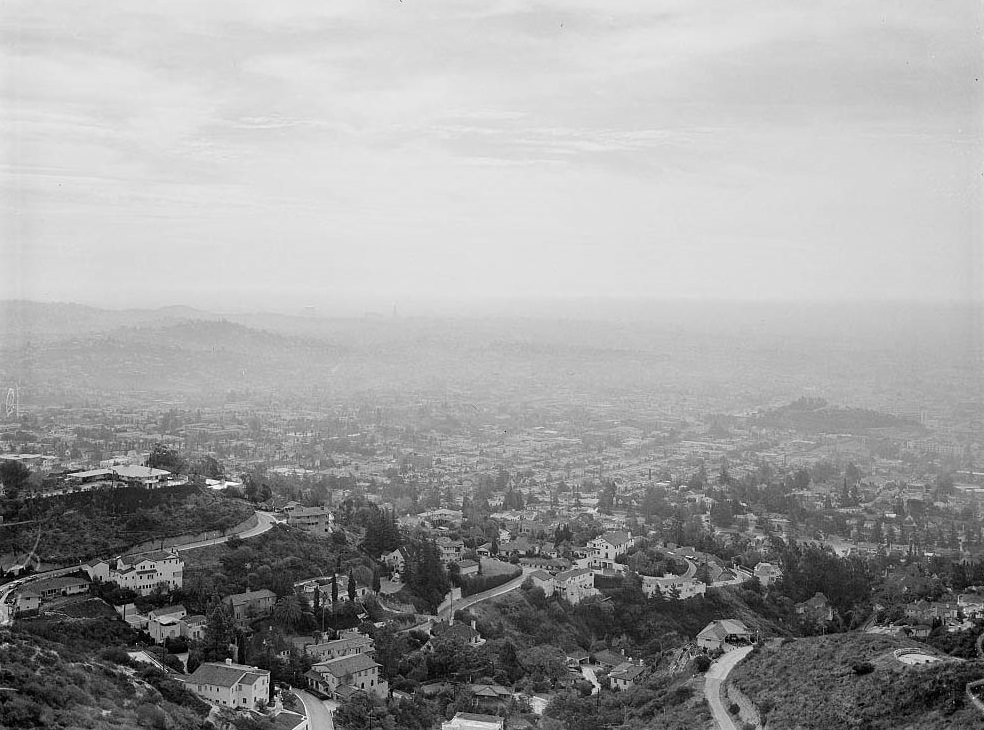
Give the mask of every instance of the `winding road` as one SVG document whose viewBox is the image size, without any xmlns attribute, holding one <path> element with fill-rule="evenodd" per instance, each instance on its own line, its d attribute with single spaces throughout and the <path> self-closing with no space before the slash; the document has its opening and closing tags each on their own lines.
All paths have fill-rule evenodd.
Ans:
<svg viewBox="0 0 984 730">
<path fill-rule="evenodd" d="M 525 570 L 519 576 L 502 585 L 475 595 L 466 597 L 453 604 L 453 608 L 456 611 L 462 610 L 483 601 L 500 596 L 520 587 L 526 578 L 527 573 Z M 439 619 L 449 619 L 452 606 L 447 606 L 439 611 L 437 615 Z"/>
<path fill-rule="evenodd" d="M 752 645 L 730 651 L 713 663 L 706 673 L 704 691 L 718 728 L 722 730 L 739 730 L 737 726 L 727 711 L 722 694 L 722 689 L 729 673 L 753 649 Z"/>
<path fill-rule="evenodd" d="M 310 730 L 334 730 L 332 715 L 325 703 L 306 691 L 298 689 L 292 689 L 293 694 L 299 698 L 304 707 L 304 713 L 308 718 Z"/>
<path fill-rule="evenodd" d="M 274 514 L 257 510 L 255 513 L 257 517 L 257 525 L 253 527 L 238 533 L 232 533 L 216 538 L 212 539 L 169 548 L 179 552 L 220 544 L 229 540 L 233 535 L 237 535 L 241 539 L 248 539 L 259 535 L 271 529 L 278 521 Z"/>
<path fill-rule="evenodd" d="M 0 627 L 7 624 L 11 621 L 9 598 L 15 590 L 29 583 L 44 579 L 66 575 L 77 572 L 80 568 L 79 564 L 63 568 L 32 574 L 0 586 Z M 224 543 L 235 535 L 242 539 L 248 539 L 264 533 L 271 529 L 278 521 L 274 513 L 256 511 L 257 519 L 257 525 L 237 533 L 233 533 L 214 539 L 168 548 L 179 552 Z"/>
</svg>

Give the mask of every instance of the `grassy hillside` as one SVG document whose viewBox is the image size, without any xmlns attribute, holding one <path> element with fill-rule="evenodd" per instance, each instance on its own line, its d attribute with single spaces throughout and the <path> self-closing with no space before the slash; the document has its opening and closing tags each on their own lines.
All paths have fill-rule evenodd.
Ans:
<svg viewBox="0 0 984 730">
<path fill-rule="evenodd" d="M 894 658 L 894 649 L 914 646 L 913 642 L 888 637 L 852 633 L 777 642 L 758 648 L 735 669 L 730 677 L 767 717 L 767 727 L 788 730 L 833 730 L 863 728 L 867 730 L 925 730 L 979 727 L 984 725 L 984 717 L 966 698 L 964 689 L 967 682 L 984 677 L 984 662 L 949 661 L 921 666 L 906 666 Z"/>
<path fill-rule="evenodd" d="M 180 685 L 155 671 L 143 671 L 99 658 L 98 652 L 81 650 L 16 630 L 0 629 L 0 724 L 4 728 L 90 728 L 94 730 L 145 728 L 167 728 L 171 730 L 194 730 L 203 727 L 208 707 Z"/>
</svg>

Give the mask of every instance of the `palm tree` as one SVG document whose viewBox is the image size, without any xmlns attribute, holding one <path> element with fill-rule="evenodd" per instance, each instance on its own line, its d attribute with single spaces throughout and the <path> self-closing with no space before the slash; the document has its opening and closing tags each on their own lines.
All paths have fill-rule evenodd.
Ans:
<svg viewBox="0 0 984 730">
<path fill-rule="evenodd" d="M 295 595 L 281 597 L 274 606 L 273 613 L 274 619 L 282 626 L 290 630 L 296 627 L 302 617 L 302 613 L 300 603 Z"/>
</svg>

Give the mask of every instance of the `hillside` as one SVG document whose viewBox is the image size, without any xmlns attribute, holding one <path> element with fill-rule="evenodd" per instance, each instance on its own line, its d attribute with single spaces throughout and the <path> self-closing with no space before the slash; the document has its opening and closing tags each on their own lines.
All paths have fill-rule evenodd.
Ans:
<svg viewBox="0 0 984 730">
<path fill-rule="evenodd" d="M 31 521 L 17 526 L 9 526 L 0 532 L 0 565 L 8 564 L 6 560 L 33 550 L 46 562 L 69 563 L 96 557 L 107 558 L 125 552 L 133 546 L 154 539 L 231 528 L 249 517 L 254 511 L 245 501 L 225 498 L 205 489 L 190 484 L 157 490 L 130 487 L 56 496 L 26 504 L 15 519 Z"/>
<path fill-rule="evenodd" d="M 648 600 L 640 591 L 624 588 L 604 589 L 609 600 L 586 600 L 574 607 L 556 599 L 544 599 L 535 592 L 515 591 L 469 609 L 476 619 L 483 636 L 508 639 L 520 647 L 549 642 L 568 650 L 577 647 L 588 649 L 603 642 L 626 650 L 628 654 L 639 657 L 649 657 L 687 643 L 711 621 L 726 618 L 740 619 L 750 628 L 766 636 L 774 636 L 782 633 L 763 606 L 758 595 L 746 590 L 728 588 L 709 590 L 706 596 L 680 601 Z"/>
<path fill-rule="evenodd" d="M 46 640 L 19 630 L 0 629 L 0 715 L 0 728 L 89 728 L 93 730 L 144 728 L 167 728 L 171 730 L 193 730 L 204 727 L 209 707 L 181 685 L 155 671 L 130 667 L 125 652 L 118 651 L 111 656 L 124 661 L 124 665 L 102 658 L 98 651 Z"/>
<path fill-rule="evenodd" d="M 852 633 L 776 642 L 757 648 L 731 673 L 731 678 L 766 717 L 767 727 L 788 730 L 835 730 L 861 728 L 868 730 L 926 730 L 980 727 L 984 718 L 966 697 L 964 689 L 967 682 L 984 677 L 984 662 L 945 661 L 926 665 L 907 666 L 894 657 L 893 650 L 922 645 L 890 637 Z M 859 673 L 852 667 L 868 662 L 873 671 Z M 923 647 L 928 654 L 937 654 L 931 648 Z"/>
</svg>

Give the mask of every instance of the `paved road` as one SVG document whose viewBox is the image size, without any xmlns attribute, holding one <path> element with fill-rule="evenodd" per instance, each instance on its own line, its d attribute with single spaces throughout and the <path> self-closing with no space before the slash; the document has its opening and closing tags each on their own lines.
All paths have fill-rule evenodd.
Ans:
<svg viewBox="0 0 984 730">
<path fill-rule="evenodd" d="M 601 685 L 597 678 L 594 666 L 584 665 L 582 664 L 580 668 L 583 677 L 592 684 L 592 689 L 591 694 L 594 695 L 599 693 L 601 689 Z"/>
<path fill-rule="evenodd" d="M 705 688 L 705 696 L 710 706 L 719 730 L 738 730 L 724 703 L 721 691 L 724 683 L 731 670 L 752 650 L 752 646 L 732 650 L 713 663 L 706 673 Z"/>
<path fill-rule="evenodd" d="M 248 539 L 261 534 L 271 529 L 278 521 L 274 513 L 255 511 L 258 519 L 256 526 L 238 533 L 231 533 L 227 535 L 209 540 L 202 541 L 174 547 L 172 549 L 179 552 L 214 545 L 221 544 L 227 541 L 232 535 L 236 534 L 242 539 Z"/>
<path fill-rule="evenodd" d="M 304 711 L 309 720 L 309 724 L 310 730 L 334 730 L 334 726 L 331 713 L 325 703 L 304 690 L 294 689 L 292 691 L 301 701 L 304 706 Z"/>
<path fill-rule="evenodd" d="M 0 626 L 10 623 L 10 606 L 6 602 L 10 594 L 24 585 L 34 581 L 65 575 L 78 571 L 80 567 L 77 565 L 30 575 L 15 580 L 0 587 Z M 273 513 L 257 511 L 258 522 L 256 526 L 238 533 L 234 533 L 215 539 L 172 548 L 178 552 L 226 542 L 233 534 L 238 534 L 241 539 L 249 539 L 265 532 L 272 528 L 278 521 Z"/>
<path fill-rule="evenodd" d="M 79 570 L 79 565 L 67 567 L 30 575 L 16 579 L 0 587 L 0 626 L 7 624 L 11 621 L 10 613 L 12 606 L 7 602 L 13 592 L 23 586 L 35 581 L 71 574 Z"/>
<path fill-rule="evenodd" d="M 461 599 L 453 605 L 455 611 L 462 610 L 480 602 L 499 596 L 516 589 L 520 587 L 526 578 L 526 570 L 522 574 L 510 581 L 502 585 L 484 592 Z M 451 605 L 439 611 L 438 616 L 439 619 L 446 619 L 450 617 Z"/>
</svg>

